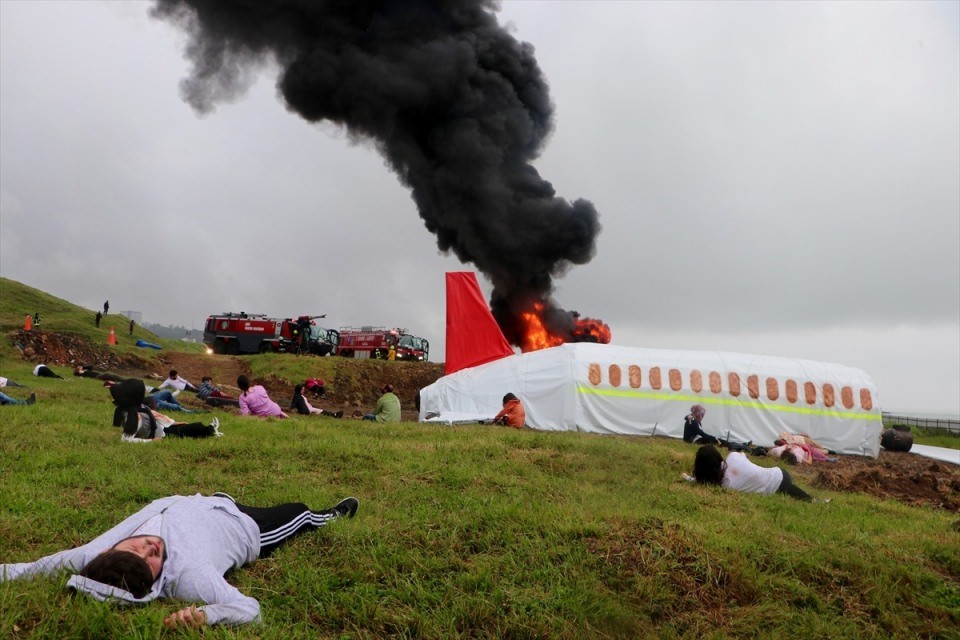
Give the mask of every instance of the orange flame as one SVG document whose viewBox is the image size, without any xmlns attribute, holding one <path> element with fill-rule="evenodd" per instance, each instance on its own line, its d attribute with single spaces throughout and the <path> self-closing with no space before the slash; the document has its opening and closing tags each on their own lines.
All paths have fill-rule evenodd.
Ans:
<svg viewBox="0 0 960 640">
<path fill-rule="evenodd" d="M 567 342 L 588 342 L 609 343 L 611 339 L 611 333 L 609 327 L 600 320 L 589 318 L 580 318 L 578 314 L 572 313 L 574 327 L 569 336 L 560 335 L 551 332 L 544 324 L 542 317 L 545 307 L 543 301 L 538 301 L 533 304 L 533 310 L 521 313 L 520 318 L 523 325 L 522 337 L 520 347 L 523 352 L 527 352 L 557 346 Z"/>
</svg>

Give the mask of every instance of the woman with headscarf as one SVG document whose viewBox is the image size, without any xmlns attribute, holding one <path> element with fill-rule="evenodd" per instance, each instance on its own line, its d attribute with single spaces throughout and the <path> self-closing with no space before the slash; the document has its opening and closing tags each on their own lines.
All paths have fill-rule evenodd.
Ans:
<svg viewBox="0 0 960 640">
<path fill-rule="evenodd" d="M 702 405 L 696 404 L 691 407 L 690 413 L 685 418 L 683 437 L 684 441 L 689 443 L 706 444 L 714 444 L 718 442 L 718 439 L 704 432 L 702 428 L 702 421 L 705 415 L 705 409 Z"/>
</svg>

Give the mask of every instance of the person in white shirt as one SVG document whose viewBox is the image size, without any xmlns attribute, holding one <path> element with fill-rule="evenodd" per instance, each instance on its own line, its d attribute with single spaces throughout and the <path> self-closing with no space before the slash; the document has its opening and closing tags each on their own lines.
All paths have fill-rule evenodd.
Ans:
<svg viewBox="0 0 960 640">
<path fill-rule="evenodd" d="M 769 495 L 776 493 L 782 493 L 803 501 L 813 501 L 812 497 L 794 484 L 790 475 L 786 470 L 779 467 L 765 467 L 753 464 L 743 452 L 730 452 L 725 460 L 720 452 L 712 445 L 704 445 L 699 448 L 695 457 L 693 478 L 699 483 L 719 485 L 732 490 Z"/>
<path fill-rule="evenodd" d="M 196 393 L 199 389 L 194 385 L 185 379 L 179 376 L 177 370 L 170 370 L 168 377 L 159 385 L 158 389 L 170 388 L 175 390 L 173 394 L 178 395 L 180 391 L 187 390 Z"/>
<path fill-rule="evenodd" d="M 20 384 L 16 382 L 5 377 L 0 376 L 0 388 L 5 387 L 25 387 L 25 385 Z"/>
<path fill-rule="evenodd" d="M 0 582 L 38 575 L 55 575 L 64 569 L 75 572 L 66 585 L 99 599 L 141 603 L 163 598 L 195 603 L 171 613 L 163 622 L 167 627 L 249 623 L 261 620 L 258 600 L 242 593 L 224 578 L 224 573 L 271 554 L 279 546 L 299 533 L 321 527 L 338 518 L 354 516 L 359 506 L 357 498 L 346 498 L 331 508 L 316 513 L 301 503 L 289 503 L 267 508 L 251 507 L 236 503 L 228 494 L 217 493 L 212 496 L 172 496 L 158 499 L 85 545 L 50 555 L 33 562 L 0 564 Z"/>
</svg>

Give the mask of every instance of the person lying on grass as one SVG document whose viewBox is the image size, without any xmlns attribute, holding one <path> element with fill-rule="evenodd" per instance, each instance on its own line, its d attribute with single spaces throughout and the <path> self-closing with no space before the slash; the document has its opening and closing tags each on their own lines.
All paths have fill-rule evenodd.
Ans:
<svg viewBox="0 0 960 640">
<path fill-rule="evenodd" d="M 187 423 L 178 421 L 155 410 L 155 405 L 151 402 L 151 398 L 146 398 L 145 410 L 137 411 L 137 420 L 136 429 L 132 432 L 126 425 L 121 439 L 126 442 L 148 442 L 162 439 L 166 437 L 193 438 L 219 437 L 223 435 L 219 430 L 219 420 L 215 416 L 208 426 L 199 422 Z M 122 424 L 127 425 L 127 421 L 124 416 Z"/>
<path fill-rule="evenodd" d="M 0 582 L 39 575 L 55 575 L 64 570 L 78 572 L 69 578 L 67 586 L 101 600 L 140 603 L 165 598 L 195 603 L 171 613 L 163 622 L 167 627 L 252 623 L 260 620 L 260 606 L 257 600 L 242 593 L 224 579 L 224 573 L 269 555 L 283 543 L 302 532 L 319 528 L 338 518 L 354 516 L 359 506 L 357 498 L 347 498 L 330 508 L 316 513 L 301 503 L 288 503 L 266 508 L 251 507 L 240 504 L 227 494 L 217 492 L 212 496 L 171 496 L 156 500 L 85 545 L 50 555 L 33 562 L 0 564 Z"/>
<path fill-rule="evenodd" d="M 782 493 L 803 501 L 813 501 L 812 497 L 794 484 L 790 475 L 786 470 L 779 467 L 764 467 L 752 463 L 744 453 L 735 451 L 728 454 L 725 461 L 720 452 L 712 445 L 704 445 L 699 448 L 695 457 L 693 478 L 699 483 L 719 485 L 732 490 L 770 495 L 776 493 Z"/>
<path fill-rule="evenodd" d="M 209 405 L 218 407 L 227 405 L 234 406 L 239 406 L 238 400 L 222 392 L 220 388 L 215 385 L 211 376 L 204 376 L 198 389 L 197 395 L 198 399 L 205 401 Z"/>
</svg>

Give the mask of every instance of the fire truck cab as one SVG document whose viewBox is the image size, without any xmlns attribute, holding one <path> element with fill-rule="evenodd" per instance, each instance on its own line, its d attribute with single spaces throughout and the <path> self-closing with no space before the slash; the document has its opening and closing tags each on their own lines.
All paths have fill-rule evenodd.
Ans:
<svg viewBox="0 0 960 640">
<path fill-rule="evenodd" d="M 405 329 L 367 326 L 361 327 L 340 327 L 339 336 L 338 354 L 346 357 L 384 359 L 388 359 L 391 347 L 393 347 L 396 360 L 427 361 L 429 354 L 429 342 L 424 338 L 409 334 Z"/>
</svg>

